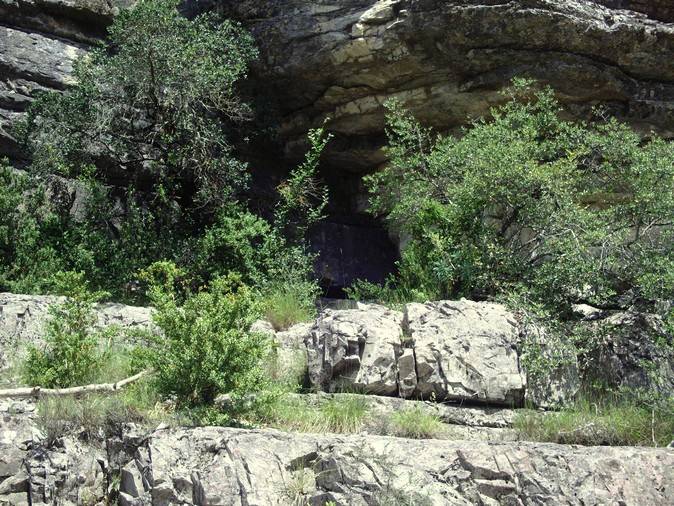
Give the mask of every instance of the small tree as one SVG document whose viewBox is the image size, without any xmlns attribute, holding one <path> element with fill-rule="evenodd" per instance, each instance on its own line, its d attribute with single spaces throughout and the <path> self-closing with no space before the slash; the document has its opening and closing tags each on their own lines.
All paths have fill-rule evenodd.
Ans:
<svg viewBox="0 0 674 506">
<path fill-rule="evenodd" d="M 236 23 L 219 20 L 211 13 L 188 20 L 177 11 L 178 0 L 141 0 L 130 9 L 122 11 L 111 26 L 107 43 L 76 63 L 75 85 L 64 94 L 51 93 L 44 95 L 31 107 L 24 133 L 33 157 L 33 169 L 74 177 L 91 171 L 91 167 L 98 166 L 98 179 L 122 178 L 144 188 L 151 182 L 158 203 L 179 202 L 181 207 L 212 205 L 224 202 L 246 181 L 244 165 L 233 157 L 231 141 L 237 123 L 249 116 L 250 110 L 237 95 L 237 84 L 246 74 L 248 64 L 257 55 L 251 36 Z"/>
<path fill-rule="evenodd" d="M 89 291 L 82 273 L 70 272 L 60 272 L 55 276 L 60 290 L 66 297 L 63 302 L 50 306 L 49 311 L 51 319 L 47 320 L 43 347 L 29 347 L 24 369 L 24 380 L 30 385 L 48 388 L 77 386 L 83 384 L 94 375 L 95 371 L 101 364 L 105 357 L 101 345 L 102 331 L 93 331 L 96 320 L 93 305 L 104 295 L 100 292 L 94 293 Z"/>
<path fill-rule="evenodd" d="M 174 396 L 182 406 L 189 407 L 211 404 L 218 394 L 228 393 L 237 398 L 262 390 L 265 384 L 261 366 L 269 345 L 265 336 L 250 332 L 251 325 L 259 315 L 259 303 L 253 291 L 242 283 L 236 276 L 221 277 L 213 281 L 208 289 L 187 297 L 183 305 L 179 304 L 176 295 L 171 288 L 175 280 L 172 273 L 178 272 L 169 266 L 164 265 L 164 269 L 169 275 L 163 277 L 163 288 L 154 287 L 152 299 L 156 309 L 155 322 L 162 332 L 155 340 L 147 355 L 148 363 L 155 371 L 157 389 L 165 396 Z"/>
</svg>

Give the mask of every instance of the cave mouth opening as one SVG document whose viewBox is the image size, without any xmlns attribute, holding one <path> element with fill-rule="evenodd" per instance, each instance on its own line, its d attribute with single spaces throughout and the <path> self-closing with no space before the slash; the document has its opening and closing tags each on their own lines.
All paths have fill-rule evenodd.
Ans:
<svg viewBox="0 0 674 506">
<path fill-rule="evenodd" d="M 311 235 L 310 242 L 312 250 L 318 254 L 315 268 L 324 297 L 331 299 L 344 299 L 348 298 L 345 290 L 358 280 L 365 280 L 373 283 L 382 284 L 390 274 L 395 272 L 399 249 L 391 239 L 384 225 L 374 218 L 367 216 L 333 216 L 316 225 Z"/>
</svg>

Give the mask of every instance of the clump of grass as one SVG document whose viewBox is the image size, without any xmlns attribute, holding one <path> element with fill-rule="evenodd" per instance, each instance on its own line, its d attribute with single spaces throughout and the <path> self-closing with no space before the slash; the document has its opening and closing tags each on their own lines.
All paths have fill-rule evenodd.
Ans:
<svg viewBox="0 0 674 506">
<path fill-rule="evenodd" d="M 319 408 L 322 416 L 330 432 L 347 433 L 356 433 L 363 427 L 368 411 L 366 400 L 362 396 L 354 395 L 343 395 L 325 401 Z"/>
<path fill-rule="evenodd" d="M 58 439 L 69 434 L 77 432 L 92 441 L 104 436 L 109 429 L 121 424 L 134 423 L 145 426 L 149 429 L 162 423 L 173 426 L 189 425 L 191 420 L 188 414 L 178 412 L 162 401 L 149 380 L 143 380 L 127 387 L 117 395 L 106 395 L 94 394 L 78 398 L 69 396 L 63 397 L 47 397 L 37 402 L 37 424 L 44 434 L 46 446 L 53 446 Z"/>
<path fill-rule="evenodd" d="M 315 474 L 311 468 L 301 467 L 293 472 L 289 479 L 285 484 L 284 495 L 289 501 L 291 506 L 305 506 L 309 504 L 307 498 L 308 494 L 315 490 Z"/>
<path fill-rule="evenodd" d="M 264 361 L 263 366 L 266 374 L 277 388 L 285 392 L 296 392 L 300 389 L 304 382 L 307 371 L 307 360 L 306 351 L 301 349 L 299 342 L 297 348 L 290 350 L 285 350 L 274 344 L 271 351 Z"/>
<path fill-rule="evenodd" d="M 444 431 L 444 425 L 437 416 L 425 411 L 419 406 L 402 410 L 393 414 L 390 421 L 390 432 L 394 435 L 401 437 L 420 439 L 429 439 L 439 437 Z"/>
<path fill-rule="evenodd" d="M 306 402 L 300 399 L 286 396 L 281 398 L 270 410 L 264 422 L 268 425 L 284 430 L 298 432 L 325 433 L 358 433 L 363 427 L 367 419 L 368 409 L 365 399 L 357 395 L 345 395 L 322 401 L 315 405 Z"/>
<path fill-rule="evenodd" d="M 276 331 L 283 331 L 298 323 L 309 321 L 314 317 L 316 312 L 314 304 L 315 292 L 314 285 L 310 283 L 295 282 L 284 285 L 274 286 L 269 292 L 266 297 L 265 304 L 265 319 L 270 322 Z"/>
<path fill-rule="evenodd" d="M 527 411 L 518 414 L 513 424 L 522 439 L 565 444 L 620 446 L 665 446 L 671 442 L 674 437 L 674 405 L 670 401 L 668 405 L 652 408 L 627 402 L 600 401 L 594 402 L 583 400 L 560 412 L 546 413 Z"/>
</svg>

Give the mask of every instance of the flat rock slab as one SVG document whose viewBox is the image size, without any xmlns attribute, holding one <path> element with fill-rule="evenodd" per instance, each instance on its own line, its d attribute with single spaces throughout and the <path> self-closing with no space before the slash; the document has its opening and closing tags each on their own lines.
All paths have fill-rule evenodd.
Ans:
<svg viewBox="0 0 674 506">
<path fill-rule="evenodd" d="M 674 494 L 674 450 L 664 449 L 613 447 L 578 447 L 550 444 L 423 441 L 371 436 L 331 436 L 217 428 L 158 430 L 137 453 L 137 459 L 126 466 L 122 476 L 121 504 L 173 504 L 254 505 L 321 504 L 331 501 L 338 505 L 407 504 L 456 505 L 488 504 L 565 505 L 631 504 L 669 505 Z"/>
</svg>

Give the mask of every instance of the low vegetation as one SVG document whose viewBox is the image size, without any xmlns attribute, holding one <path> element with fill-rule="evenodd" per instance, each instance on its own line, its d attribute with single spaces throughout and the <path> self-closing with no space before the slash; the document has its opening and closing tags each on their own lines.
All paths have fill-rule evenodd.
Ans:
<svg viewBox="0 0 674 506">
<path fill-rule="evenodd" d="M 580 400 L 558 412 L 547 412 L 525 411 L 517 415 L 514 426 L 524 440 L 553 442 L 562 444 L 632 446 L 667 446 L 674 437 L 674 404 L 671 399 L 654 405 L 649 405 L 628 399 L 608 399 L 604 398 L 596 401 Z"/>
<path fill-rule="evenodd" d="M 254 292 L 235 276 L 218 278 L 209 286 L 209 290 L 187 296 L 183 304 L 178 304 L 176 294 L 155 287 L 152 292 L 152 299 L 156 312 L 154 319 L 161 332 L 153 340 L 145 356 L 148 364 L 154 371 L 154 378 L 157 389 L 163 396 L 175 398 L 179 404 L 189 407 L 213 403 L 218 394 L 228 393 L 238 397 L 246 394 L 264 391 L 266 379 L 260 366 L 269 348 L 268 336 L 251 332 L 250 327 L 260 313 Z"/>
<path fill-rule="evenodd" d="M 48 388 L 59 387 L 70 387 L 105 379 L 101 373 L 113 373 L 113 367 L 118 366 L 118 356 L 112 356 L 121 334 L 114 326 L 100 331 L 95 329 L 96 317 L 93 307 L 94 303 L 101 297 L 100 293 L 90 292 L 87 288 L 82 273 L 67 272 L 55 274 L 56 282 L 66 296 L 63 301 L 50 307 L 50 318 L 47 320 L 43 346 L 30 346 L 23 369 L 23 380 L 28 385 Z M 123 377 L 113 377 L 112 381 L 123 379 Z"/>
<path fill-rule="evenodd" d="M 99 441 L 108 434 L 115 433 L 120 424 L 133 423 L 151 430 L 161 424 L 172 426 L 191 426 L 197 421 L 188 412 L 176 410 L 174 406 L 165 402 L 149 381 L 145 380 L 128 387 L 114 396 L 89 395 L 82 397 L 49 397 L 39 400 L 37 404 L 37 423 L 45 436 L 45 445 L 51 446 L 62 437 L 74 433 L 81 434 L 93 442 Z"/>
<path fill-rule="evenodd" d="M 365 426 L 369 413 L 366 400 L 362 396 L 345 394 L 325 400 L 321 400 L 315 405 L 293 396 L 280 398 L 277 402 L 269 407 L 267 416 L 260 421 L 267 425 L 285 430 L 301 432 L 322 433 L 356 433 Z"/>
<path fill-rule="evenodd" d="M 390 431 L 392 435 L 409 438 L 422 439 L 440 438 L 445 432 L 445 427 L 441 421 L 437 416 L 427 412 L 417 406 L 417 407 L 405 409 L 397 412 L 392 415 L 390 423 Z"/>
</svg>

